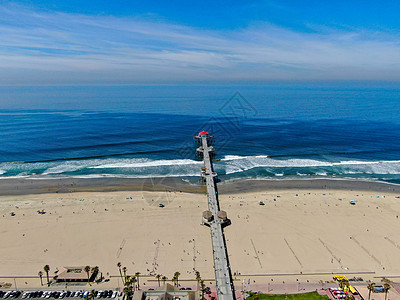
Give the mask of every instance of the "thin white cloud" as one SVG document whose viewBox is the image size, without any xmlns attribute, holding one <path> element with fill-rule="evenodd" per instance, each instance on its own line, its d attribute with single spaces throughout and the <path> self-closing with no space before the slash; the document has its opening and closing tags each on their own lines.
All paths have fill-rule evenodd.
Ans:
<svg viewBox="0 0 400 300">
<path fill-rule="evenodd" d="M 370 32 L 359 29 L 336 30 L 315 26 L 313 33 L 297 32 L 267 24 L 254 24 L 246 29 L 236 30 L 202 30 L 163 22 L 105 16 L 91 16 L 60 13 L 37 12 L 18 6 L 0 7 L 0 84 L 15 83 L 94 82 L 174 81 L 189 80 L 258 80 L 281 79 L 347 79 L 400 80 L 400 46 L 398 37 L 395 33 L 379 32 Z"/>
</svg>

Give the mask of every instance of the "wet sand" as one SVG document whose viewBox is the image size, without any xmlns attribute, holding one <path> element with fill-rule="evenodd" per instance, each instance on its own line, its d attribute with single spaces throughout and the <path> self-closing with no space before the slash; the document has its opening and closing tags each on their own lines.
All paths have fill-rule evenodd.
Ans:
<svg viewBox="0 0 400 300">
<path fill-rule="evenodd" d="M 194 193 L 205 193 L 205 187 L 199 183 L 197 178 L 176 178 L 172 177 L 158 178 L 116 178 L 112 177 L 96 178 L 53 178 L 43 179 L 33 178 L 22 178 L 0 179 L 0 195 L 18 195 L 52 193 L 92 192 L 129 191 L 172 191 Z M 322 189 L 363 190 L 389 192 L 400 192 L 400 185 L 393 184 L 382 182 L 338 179 L 287 179 L 283 180 L 251 179 L 223 181 L 218 183 L 220 193 L 237 193 L 257 191 L 288 189 Z"/>
</svg>

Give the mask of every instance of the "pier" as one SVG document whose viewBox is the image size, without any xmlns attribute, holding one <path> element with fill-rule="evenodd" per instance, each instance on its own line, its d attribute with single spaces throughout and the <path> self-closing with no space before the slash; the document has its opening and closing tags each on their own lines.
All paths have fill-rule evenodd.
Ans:
<svg viewBox="0 0 400 300">
<path fill-rule="evenodd" d="M 209 226 L 211 230 L 211 234 L 213 253 L 215 275 L 217 294 L 217 300 L 231 300 L 235 299 L 234 288 L 228 258 L 226 245 L 223 230 L 223 226 L 229 225 L 229 220 L 227 217 L 226 212 L 220 210 L 218 199 L 218 193 L 216 183 L 217 174 L 213 169 L 211 157 L 214 153 L 214 149 L 210 144 L 212 137 L 207 132 L 203 131 L 196 137 L 201 146 L 197 149 L 197 153 L 203 157 L 204 164 L 201 175 L 206 182 L 208 203 L 209 210 L 203 213 L 203 223 Z"/>
</svg>

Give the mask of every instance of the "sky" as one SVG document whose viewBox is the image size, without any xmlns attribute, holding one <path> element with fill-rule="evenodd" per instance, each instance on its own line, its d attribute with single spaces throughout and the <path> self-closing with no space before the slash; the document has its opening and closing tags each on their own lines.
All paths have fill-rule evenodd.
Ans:
<svg viewBox="0 0 400 300">
<path fill-rule="evenodd" d="M 0 0 L 0 85 L 37 84 L 124 84 L 147 83 L 259 81 L 284 80 L 367 80 L 400 81 L 400 1 L 338 0 L 334 1 L 292 0 L 209 1 L 151 0 L 144 1 L 124 0 L 116 1 L 96 0 L 42 0 L 8 1 Z"/>
</svg>

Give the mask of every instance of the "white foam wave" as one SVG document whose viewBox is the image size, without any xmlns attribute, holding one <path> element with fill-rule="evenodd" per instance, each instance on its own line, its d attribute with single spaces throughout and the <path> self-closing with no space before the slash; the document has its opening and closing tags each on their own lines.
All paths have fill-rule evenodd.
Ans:
<svg viewBox="0 0 400 300">
<path fill-rule="evenodd" d="M 172 177 L 193 176 L 199 176 L 202 162 L 189 159 L 154 160 L 146 158 L 110 158 L 106 159 L 96 159 L 27 163 L 22 162 L 0 163 L 0 175 L 7 173 L 15 174 L 19 177 L 5 175 L 0 178 L 16 178 L 46 176 L 53 177 L 59 175 L 71 176 L 116 177 L 128 176 L 133 178 L 162 177 L 168 176 Z M 280 159 L 272 158 L 266 155 L 249 156 L 227 155 L 220 160 L 216 160 L 214 166 L 217 172 L 228 174 L 238 174 L 256 168 L 262 168 L 278 177 L 282 174 L 296 174 L 300 176 L 318 175 L 327 177 L 327 173 L 335 175 L 368 174 L 376 175 L 393 174 L 400 174 L 400 160 L 363 161 L 359 160 L 325 161 L 324 160 L 300 158 Z M 285 171 L 289 168 L 293 168 L 296 170 Z"/>
<path fill-rule="evenodd" d="M 137 179 L 146 178 L 154 178 L 175 177 L 198 177 L 200 173 L 183 173 L 181 174 L 171 174 L 161 175 L 157 174 L 147 175 L 136 175 L 116 174 L 97 174 L 81 175 L 69 176 L 72 178 L 105 178 L 103 177 L 110 178 L 133 178 Z"/>
<path fill-rule="evenodd" d="M 156 160 L 134 159 L 127 159 L 121 162 L 117 162 L 107 164 L 103 164 L 95 166 L 89 167 L 92 168 L 99 169 L 122 168 L 140 168 L 153 167 L 172 166 L 195 165 L 201 164 L 203 162 L 188 159 L 166 160 Z"/>
<path fill-rule="evenodd" d="M 222 159 L 220 160 L 223 161 L 239 160 L 253 158 L 268 158 L 268 156 L 266 155 L 250 156 L 243 156 L 231 155 L 227 155 Z"/>
<path fill-rule="evenodd" d="M 0 177 L 0 179 L 14 179 L 23 178 L 27 178 L 31 176 L 27 175 L 15 175 L 13 176 L 4 176 Z"/>
<path fill-rule="evenodd" d="M 49 168 L 44 172 L 42 173 L 43 175 L 54 174 L 61 174 L 67 172 L 71 172 L 76 171 L 80 169 L 84 168 L 84 166 L 76 164 L 72 164 L 66 163 L 67 164 L 63 164 L 59 165 Z"/>
<path fill-rule="evenodd" d="M 393 164 L 399 164 L 400 162 L 400 160 L 389 161 L 385 160 L 386 161 L 347 161 L 335 162 L 331 164 L 334 165 L 367 165 L 384 164 L 388 164 L 386 163 Z"/>
<path fill-rule="evenodd" d="M 385 174 L 400 174 L 400 160 L 389 161 L 385 160 L 381 161 L 359 161 L 351 160 L 347 161 L 333 162 L 310 159 L 286 159 L 284 160 L 274 159 L 267 156 L 237 156 L 227 155 L 221 160 L 226 166 L 226 174 L 230 174 L 247 171 L 248 170 L 259 167 L 268 168 L 287 168 L 330 167 L 339 167 L 344 169 L 338 172 L 351 174 L 351 172 L 358 173 Z M 325 171 L 323 171 L 325 177 Z"/>
</svg>

